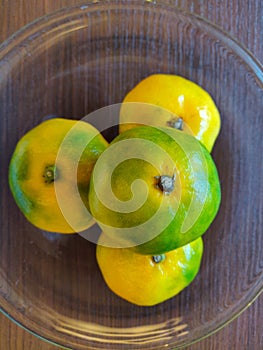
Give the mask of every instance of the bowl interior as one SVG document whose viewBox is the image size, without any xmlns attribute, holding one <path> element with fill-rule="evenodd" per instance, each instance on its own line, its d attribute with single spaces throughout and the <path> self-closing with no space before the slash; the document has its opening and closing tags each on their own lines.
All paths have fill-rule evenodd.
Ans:
<svg viewBox="0 0 263 350">
<path fill-rule="evenodd" d="M 0 53 L 0 83 L 1 163 L 0 298 L 3 311 L 18 322 L 38 335 L 58 344 L 75 349 L 100 348 L 161 348 L 187 345 L 211 333 L 239 314 L 257 295 L 262 288 L 262 202 L 263 184 L 261 180 L 263 165 L 259 149 L 263 149 L 262 86 L 262 70 L 252 57 L 230 38 L 203 20 L 166 5 L 136 2 L 123 2 L 95 3 L 64 10 L 34 22 L 2 46 Z M 9 161 L 17 141 L 26 132 L 50 115 L 79 119 L 99 108 L 121 102 L 127 92 L 144 77 L 157 72 L 181 75 L 199 84 L 211 94 L 220 110 L 222 121 L 222 128 L 212 154 L 218 168 L 222 189 L 222 203 L 215 221 L 204 236 L 205 249 L 201 269 L 195 281 L 177 296 L 155 307 L 136 307 L 117 297 L 105 286 L 95 260 L 95 245 L 77 235 L 61 235 L 40 231 L 27 222 L 18 209 L 10 193 L 7 178 Z"/>
</svg>

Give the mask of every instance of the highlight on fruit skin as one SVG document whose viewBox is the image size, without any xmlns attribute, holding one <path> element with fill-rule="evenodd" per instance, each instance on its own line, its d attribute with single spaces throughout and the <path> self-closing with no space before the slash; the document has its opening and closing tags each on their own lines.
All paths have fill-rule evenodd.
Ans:
<svg viewBox="0 0 263 350">
<path fill-rule="evenodd" d="M 9 186 L 16 203 L 29 222 L 41 230 L 59 233 L 74 233 L 87 229 L 95 223 L 89 212 L 88 198 L 88 189 L 91 172 L 99 156 L 109 145 L 96 128 L 87 122 L 62 118 L 51 118 L 39 124 L 24 134 L 17 143 L 9 164 Z"/>
<path fill-rule="evenodd" d="M 140 306 L 153 306 L 172 298 L 178 294 L 193 282 L 199 271 L 203 254 L 203 241 L 201 237 L 194 241 L 184 246 L 165 254 L 160 254 L 155 256 L 138 254 L 129 248 L 115 248 L 107 246 L 107 237 L 103 232 L 99 239 L 96 249 L 96 256 L 98 265 L 105 282 L 111 291 L 123 299 L 133 304 Z"/>
<path fill-rule="evenodd" d="M 211 95 L 199 85 L 190 80 L 178 75 L 170 74 L 152 74 L 142 80 L 133 88 L 127 93 L 123 100 L 123 104 L 120 111 L 119 124 L 119 131 L 122 132 L 126 130 L 137 126 L 141 124 L 166 127 L 164 126 L 168 126 L 193 135 L 211 152 L 220 130 L 221 123 L 219 111 Z"/>
</svg>

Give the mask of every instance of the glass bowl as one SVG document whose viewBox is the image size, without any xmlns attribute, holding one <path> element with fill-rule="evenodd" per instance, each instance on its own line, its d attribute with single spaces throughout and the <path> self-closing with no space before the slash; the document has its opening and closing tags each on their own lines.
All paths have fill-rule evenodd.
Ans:
<svg viewBox="0 0 263 350">
<path fill-rule="evenodd" d="M 94 1 L 70 8 L 66 8 L 37 20 L 22 29 L 1 45 L 0 56 L 1 188 L 0 300 L 2 312 L 13 320 L 38 336 L 55 344 L 72 349 L 98 349 L 102 348 L 125 349 L 147 349 L 180 348 L 209 335 L 222 327 L 240 314 L 261 293 L 263 284 L 262 179 L 263 120 L 262 116 L 263 84 L 262 68 L 252 55 L 226 34 L 203 19 L 182 11 L 163 1 Z M 9 161 L 18 139 L 26 132 L 50 115 L 79 119 L 102 107 L 121 102 L 127 92 L 144 77 L 157 72 L 178 74 L 198 83 L 212 95 L 221 113 L 222 127 L 212 154 L 219 171 L 222 189 L 222 203 L 216 219 L 204 236 L 204 256 L 199 274 L 192 284 L 175 297 L 155 307 L 139 307 L 128 303 L 110 292 L 103 281 L 95 260 L 95 244 L 89 242 L 79 235 L 60 235 L 43 232 L 34 227 L 22 216 L 11 195 L 7 179 Z"/>
</svg>

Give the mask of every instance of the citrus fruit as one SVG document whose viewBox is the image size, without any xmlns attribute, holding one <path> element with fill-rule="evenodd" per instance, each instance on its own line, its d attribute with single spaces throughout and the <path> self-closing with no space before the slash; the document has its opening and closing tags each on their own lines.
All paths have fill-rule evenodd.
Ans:
<svg viewBox="0 0 263 350">
<path fill-rule="evenodd" d="M 171 126 L 193 134 L 196 138 L 202 142 L 209 151 L 211 151 L 220 129 L 220 114 L 210 94 L 197 84 L 187 79 L 177 75 L 167 74 L 155 74 L 147 77 L 136 85 L 125 97 L 123 101 L 123 105 L 120 112 L 120 132 L 140 124 L 147 124 L 161 126 Z M 155 105 L 155 109 L 150 107 L 141 103 Z M 127 102 L 138 102 L 133 104 Z"/>
<path fill-rule="evenodd" d="M 133 247 L 137 252 L 150 255 L 163 253 L 175 249 L 188 243 L 202 235 L 208 228 L 215 217 L 219 207 L 221 196 L 219 179 L 216 166 L 210 154 L 202 144 L 194 137 L 171 128 L 160 128 L 148 126 L 140 126 L 128 130 L 118 135 L 101 155 L 94 167 L 90 181 L 89 200 L 91 212 L 104 233 L 111 237 L 113 246 L 122 247 Z"/>
<path fill-rule="evenodd" d="M 109 288 L 116 294 L 126 300 L 134 304 L 142 306 L 151 306 L 162 302 L 174 296 L 180 292 L 192 282 L 196 276 L 199 270 L 203 252 L 203 242 L 201 237 L 190 243 L 177 249 L 164 254 L 156 255 L 155 256 L 138 254 L 129 248 L 114 248 L 106 246 L 107 242 L 107 238 L 103 233 L 99 239 L 96 251 L 96 255 L 98 264 L 104 279 Z"/>
<path fill-rule="evenodd" d="M 18 141 L 10 162 L 9 171 L 9 182 L 12 194 L 18 206 L 29 221 L 38 228 L 48 231 L 62 233 L 72 233 L 78 230 L 83 230 L 92 225 L 94 221 L 91 215 L 87 215 L 88 201 L 86 200 L 91 172 L 98 157 L 104 151 L 108 144 L 95 128 L 86 122 L 59 118 L 54 118 L 43 122 L 29 131 Z M 68 221 L 61 209 L 61 204 L 68 207 L 74 220 L 74 228 Z M 62 194 L 59 203 L 57 196 L 57 191 Z"/>
</svg>

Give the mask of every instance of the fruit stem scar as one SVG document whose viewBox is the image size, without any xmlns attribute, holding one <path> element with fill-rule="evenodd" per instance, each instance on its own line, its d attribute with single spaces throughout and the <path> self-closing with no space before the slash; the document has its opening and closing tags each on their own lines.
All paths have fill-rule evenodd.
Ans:
<svg viewBox="0 0 263 350">
<path fill-rule="evenodd" d="M 174 189 L 175 179 L 175 173 L 172 177 L 168 175 L 155 176 L 155 177 L 158 181 L 157 186 L 157 188 L 161 189 L 165 195 L 167 195 L 171 193 Z"/>
<path fill-rule="evenodd" d="M 183 130 L 183 119 L 180 117 L 177 117 L 173 118 L 171 120 L 167 121 L 167 125 L 171 127 L 179 130 Z"/>
<path fill-rule="evenodd" d="M 162 262 L 165 258 L 165 255 L 163 254 L 159 254 L 161 255 L 154 255 L 153 254 L 152 259 L 154 263 L 158 263 Z"/>
<path fill-rule="evenodd" d="M 43 176 L 44 178 L 46 183 L 51 183 L 55 181 L 56 178 L 57 180 L 57 169 L 55 165 L 48 165 L 47 167 L 46 165 Z"/>
</svg>

